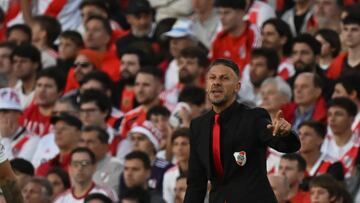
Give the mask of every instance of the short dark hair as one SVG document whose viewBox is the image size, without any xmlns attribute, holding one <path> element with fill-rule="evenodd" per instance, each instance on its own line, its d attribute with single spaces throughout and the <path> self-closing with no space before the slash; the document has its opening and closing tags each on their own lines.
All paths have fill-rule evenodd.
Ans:
<svg viewBox="0 0 360 203">
<path fill-rule="evenodd" d="M 70 181 L 69 175 L 66 171 L 59 167 L 54 167 L 52 168 L 47 172 L 46 176 L 48 176 L 52 174 L 56 174 L 61 180 L 63 184 L 65 189 L 71 188 L 69 187 L 71 186 Z"/>
<path fill-rule="evenodd" d="M 56 40 L 59 35 L 61 31 L 61 25 L 57 19 L 53 17 L 44 15 L 38 15 L 40 16 L 36 16 L 33 18 L 33 22 L 38 24 L 43 31 L 46 31 L 47 35 L 47 37 L 46 42 L 49 47 L 53 46 L 53 42 Z"/>
<path fill-rule="evenodd" d="M 148 74 L 152 75 L 152 76 L 160 81 L 162 80 L 162 76 L 163 76 L 162 72 L 158 67 L 150 66 L 143 66 L 145 67 L 141 67 L 138 73 L 138 74 L 142 73 L 144 74 Z"/>
<path fill-rule="evenodd" d="M 90 125 L 88 126 L 86 126 L 82 128 L 82 132 L 91 132 L 95 131 L 97 133 L 97 137 L 102 144 L 108 144 L 109 139 L 109 135 L 106 130 L 98 126 Z"/>
<path fill-rule="evenodd" d="M 263 47 L 261 48 L 256 48 L 252 49 L 251 54 L 251 58 L 263 57 L 266 58 L 267 69 L 272 70 L 274 70 L 276 74 L 276 72 L 278 68 L 280 59 L 277 53 L 274 49 L 271 49 Z"/>
<path fill-rule="evenodd" d="M 281 156 L 281 160 L 282 159 L 293 161 L 296 161 L 298 165 L 298 169 L 299 171 L 303 171 L 303 173 L 306 169 L 306 162 L 304 158 L 299 154 L 295 153 L 287 153 L 289 154 L 285 154 Z"/>
<path fill-rule="evenodd" d="M 272 18 L 270 19 L 269 19 L 263 23 L 262 28 L 266 27 L 264 26 L 268 24 L 269 24 L 273 25 L 280 37 L 285 37 L 287 38 L 287 42 L 284 45 L 282 50 L 284 55 L 289 55 L 287 54 L 291 53 L 291 49 L 293 37 L 289 24 L 279 18 Z"/>
<path fill-rule="evenodd" d="M 151 163 L 148 155 L 145 153 L 141 151 L 133 151 L 129 153 L 125 156 L 125 161 L 136 159 L 140 160 L 143 164 L 144 168 L 148 170 L 151 168 Z"/>
<path fill-rule="evenodd" d="M 348 94 L 351 94 L 354 90 L 356 93 L 356 97 L 359 101 L 360 99 L 360 74 L 350 74 L 342 76 L 336 81 L 336 85 L 338 83 L 342 85 Z"/>
<path fill-rule="evenodd" d="M 112 93 L 114 85 L 114 84 L 109 75 L 102 71 L 98 70 L 95 70 L 85 75 L 84 76 L 83 80 L 80 83 L 81 86 L 86 83 L 90 81 L 91 80 L 95 80 L 99 82 L 100 82 L 104 89 L 105 90 L 110 90 Z"/>
<path fill-rule="evenodd" d="M 178 100 L 180 102 L 184 102 L 192 104 L 199 106 L 205 104 L 206 100 L 206 93 L 204 89 L 199 87 L 193 86 L 185 86 L 181 91 L 179 95 Z"/>
<path fill-rule="evenodd" d="M 310 181 L 309 186 L 310 190 L 313 187 L 319 187 L 323 188 L 329 193 L 329 197 L 331 198 L 335 197 L 335 201 L 339 200 L 343 198 L 343 193 L 347 191 L 346 190 L 343 185 L 332 176 L 328 174 L 325 174 L 321 175 L 312 177 Z"/>
<path fill-rule="evenodd" d="M 98 108 L 103 112 L 107 112 L 109 116 L 110 115 L 112 107 L 112 106 L 110 98 L 101 91 L 97 90 L 89 89 L 91 90 L 87 90 L 80 95 L 80 106 L 85 103 L 94 102 L 95 102 L 96 106 L 100 107 Z"/>
<path fill-rule="evenodd" d="M 146 120 L 150 120 L 151 116 L 153 115 L 157 116 L 155 115 L 159 115 L 169 118 L 171 114 L 171 113 L 165 106 L 159 105 L 157 105 L 149 109 L 146 115 Z"/>
<path fill-rule="evenodd" d="M 314 55 L 319 55 L 321 52 L 321 46 L 320 42 L 317 41 L 314 36 L 311 35 L 307 33 L 303 33 L 294 38 L 293 42 L 293 46 L 292 47 L 296 46 L 294 45 L 300 43 L 304 43 L 308 45 L 311 49 L 312 50 Z"/>
<path fill-rule="evenodd" d="M 343 97 L 338 97 L 331 100 L 330 101 L 328 105 L 328 109 L 335 106 L 343 109 L 347 112 L 349 116 L 354 117 L 356 116 L 357 112 L 357 107 L 355 103 L 351 100 L 349 98 Z"/>
<path fill-rule="evenodd" d="M 207 68 L 209 64 L 209 61 L 207 55 L 205 51 L 199 47 L 186 47 L 180 51 L 180 57 L 187 58 L 196 58 L 200 67 Z"/>
<path fill-rule="evenodd" d="M 29 42 L 27 43 L 31 43 L 32 36 L 32 32 L 30 27 L 28 25 L 24 24 L 16 24 L 11 26 L 7 29 L 6 34 L 7 39 L 14 30 L 19 30 L 27 35 L 29 39 Z"/>
<path fill-rule="evenodd" d="M 247 5 L 247 4 L 245 0 L 215 0 L 215 7 L 226 7 L 230 8 L 237 9 L 245 10 Z"/>
<path fill-rule="evenodd" d="M 336 31 L 329 29 L 321 29 L 317 31 L 317 33 L 313 36 L 317 36 L 317 35 L 321 36 L 324 40 L 330 44 L 331 48 L 331 53 L 332 57 L 336 57 L 339 53 L 341 50 L 341 44 L 339 35 Z"/>
<path fill-rule="evenodd" d="M 103 10 L 107 13 L 108 13 L 109 9 L 109 4 L 108 6 L 107 1 L 99 0 L 83 0 L 80 5 L 79 8 L 80 10 L 84 8 L 86 6 L 94 6 L 99 8 Z"/>
<path fill-rule="evenodd" d="M 129 46 L 131 47 L 129 47 L 122 49 L 118 49 L 117 54 L 119 59 L 125 55 L 128 54 L 136 55 L 138 57 L 139 63 L 141 67 L 147 65 L 149 63 L 149 59 L 145 52 L 139 48 L 133 47 Z"/>
<path fill-rule="evenodd" d="M 141 187 L 132 187 L 134 188 L 130 188 L 124 192 L 120 195 L 120 201 L 124 200 L 125 199 L 130 200 L 134 200 L 138 202 L 139 203 L 150 203 L 150 195 L 148 192 L 148 191 Z"/>
<path fill-rule="evenodd" d="M 30 59 L 32 62 L 37 63 L 38 63 L 38 69 L 36 70 L 40 71 L 42 68 L 41 58 L 41 54 L 39 50 L 36 47 L 29 43 L 25 43 L 18 46 L 16 46 L 12 53 L 10 57 L 13 62 L 14 57 L 16 56 Z"/>
<path fill-rule="evenodd" d="M 49 198 L 51 197 L 53 193 L 53 189 L 52 186 L 48 180 L 44 178 L 40 177 L 33 177 L 27 182 L 30 183 L 35 183 L 42 186 L 44 188 L 41 191 L 42 194 Z"/>
<path fill-rule="evenodd" d="M 10 163 L 11 166 L 14 171 L 18 171 L 22 173 L 26 174 L 30 176 L 34 176 L 35 169 L 31 162 L 28 161 L 22 158 L 15 158 L 11 160 Z"/>
<path fill-rule="evenodd" d="M 300 124 L 298 128 L 299 129 L 304 126 L 307 126 L 313 129 L 319 137 L 324 138 L 327 132 L 327 126 L 324 124 L 322 122 L 309 120 L 310 121 L 305 121 Z"/>
<path fill-rule="evenodd" d="M 350 12 L 349 11 L 348 15 L 347 15 L 343 18 L 342 23 L 345 25 L 352 24 L 356 24 L 360 26 L 360 15 L 358 13 Z"/>
<path fill-rule="evenodd" d="M 81 47 L 79 48 L 84 47 L 84 44 L 83 39 L 80 33 L 76 31 L 72 30 L 66 30 L 62 32 L 61 32 L 59 36 L 59 38 L 69 39 L 70 40 L 76 44 L 76 46 Z"/>
<path fill-rule="evenodd" d="M 87 203 L 91 201 L 92 200 L 99 200 L 103 203 L 113 203 L 113 202 L 110 198 L 105 195 L 101 193 L 94 193 L 87 195 L 84 200 L 84 203 Z"/>
<path fill-rule="evenodd" d="M 233 61 L 230 59 L 222 58 L 218 58 L 211 62 L 211 64 L 209 66 L 209 71 L 211 68 L 212 67 L 216 65 L 223 65 L 233 70 L 237 76 L 238 77 L 240 77 L 240 73 L 238 65 Z"/>
<path fill-rule="evenodd" d="M 90 158 L 91 163 L 94 164 L 96 163 L 96 158 L 94 153 L 89 149 L 85 147 L 78 147 L 74 149 L 70 152 L 70 160 L 72 160 L 73 155 L 77 153 L 84 153 L 88 154 L 88 155 Z"/>
<path fill-rule="evenodd" d="M 62 71 L 58 67 L 54 66 L 47 68 L 40 71 L 37 76 L 37 80 L 43 77 L 45 77 L 50 78 L 54 80 L 57 87 L 58 92 L 62 92 L 64 90 L 66 81 L 66 78 Z"/>
<path fill-rule="evenodd" d="M 87 24 L 91 21 L 93 20 L 97 20 L 100 21 L 103 26 L 103 27 L 108 35 L 111 36 L 112 34 L 112 30 L 111 25 L 109 19 L 104 18 L 100 16 L 94 15 L 91 16 L 86 20 L 85 24 Z"/>
<path fill-rule="evenodd" d="M 181 127 L 183 128 L 179 128 L 174 131 L 173 132 L 171 138 L 171 143 L 173 143 L 175 139 L 177 139 L 179 137 L 183 137 L 189 139 L 190 139 L 190 130 L 189 128 Z"/>
</svg>

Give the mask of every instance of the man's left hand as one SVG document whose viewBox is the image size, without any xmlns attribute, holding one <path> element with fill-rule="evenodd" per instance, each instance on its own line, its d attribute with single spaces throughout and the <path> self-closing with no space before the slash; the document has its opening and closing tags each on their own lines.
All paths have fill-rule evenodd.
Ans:
<svg viewBox="0 0 360 203">
<path fill-rule="evenodd" d="M 281 110 L 279 110 L 276 115 L 273 121 L 272 120 L 272 124 L 268 124 L 267 127 L 268 129 L 272 130 L 273 137 L 274 136 L 278 136 L 276 135 L 284 136 L 288 135 L 290 133 L 291 129 L 291 124 L 285 120 L 283 114 Z"/>
</svg>

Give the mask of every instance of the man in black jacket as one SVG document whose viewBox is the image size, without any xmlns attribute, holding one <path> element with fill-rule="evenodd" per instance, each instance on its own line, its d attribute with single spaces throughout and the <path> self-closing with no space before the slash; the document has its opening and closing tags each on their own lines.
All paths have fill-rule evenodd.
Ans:
<svg viewBox="0 0 360 203">
<path fill-rule="evenodd" d="M 284 119 L 281 111 L 278 112 L 275 118 L 272 122 L 266 110 L 259 108 L 251 109 L 244 105 L 236 102 L 236 93 L 240 90 L 239 74 L 239 70 L 237 66 L 233 61 L 225 59 L 216 59 L 210 66 L 209 70 L 206 77 L 206 89 L 209 99 L 212 104 L 212 110 L 193 120 L 190 126 L 191 135 L 190 138 L 190 156 L 189 165 L 188 186 L 184 203 L 192 203 L 203 202 L 206 193 L 207 185 L 207 181 L 211 180 L 210 203 L 237 203 L 241 202 L 248 203 L 275 203 L 276 199 L 267 178 L 266 167 L 266 151 L 268 146 L 282 152 L 296 152 L 300 147 L 300 143 L 295 133 L 291 131 L 291 125 Z"/>
</svg>

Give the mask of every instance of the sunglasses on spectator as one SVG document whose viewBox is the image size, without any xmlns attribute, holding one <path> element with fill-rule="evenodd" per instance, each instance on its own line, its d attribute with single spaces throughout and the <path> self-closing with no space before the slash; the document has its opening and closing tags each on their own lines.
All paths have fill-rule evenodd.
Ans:
<svg viewBox="0 0 360 203">
<path fill-rule="evenodd" d="M 76 68 L 77 67 L 83 68 L 87 68 L 92 64 L 88 62 L 76 62 L 78 63 L 74 63 L 74 67 Z"/>
</svg>

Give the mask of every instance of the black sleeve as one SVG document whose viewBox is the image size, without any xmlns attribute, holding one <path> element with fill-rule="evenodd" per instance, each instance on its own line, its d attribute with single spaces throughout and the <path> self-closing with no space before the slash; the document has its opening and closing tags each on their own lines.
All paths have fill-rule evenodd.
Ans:
<svg viewBox="0 0 360 203">
<path fill-rule="evenodd" d="M 187 188 L 185 197 L 184 202 L 185 203 L 204 202 L 204 200 L 207 190 L 207 183 L 206 170 L 200 161 L 201 159 L 196 151 L 196 146 L 201 143 L 198 143 L 196 138 L 198 135 L 194 132 L 195 128 L 199 128 L 202 126 L 196 124 L 192 121 L 190 125 L 190 152 L 189 167 L 187 183 Z"/>
<path fill-rule="evenodd" d="M 256 126 L 259 126 L 258 131 L 258 135 L 261 142 L 266 145 L 280 152 L 287 153 L 292 153 L 298 151 L 300 148 L 300 142 L 298 136 L 293 130 L 289 135 L 285 136 L 273 136 L 271 130 L 267 129 L 267 125 L 271 123 L 271 119 L 269 115 L 265 109 L 258 108 L 256 109 L 255 109 L 257 117 L 256 120 Z"/>
</svg>

